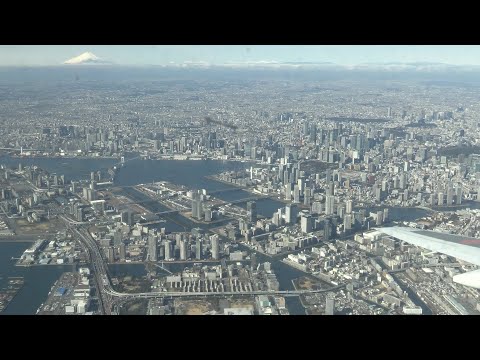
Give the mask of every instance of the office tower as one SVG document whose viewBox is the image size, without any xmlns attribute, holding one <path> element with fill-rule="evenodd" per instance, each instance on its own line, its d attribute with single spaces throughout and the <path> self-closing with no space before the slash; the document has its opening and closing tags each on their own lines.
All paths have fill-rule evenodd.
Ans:
<svg viewBox="0 0 480 360">
<path fill-rule="evenodd" d="M 383 210 L 382 212 L 381 210 L 377 212 L 377 214 L 376 225 L 379 226 L 383 224 Z"/>
<path fill-rule="evenodd" d="M 179 244 L 180 250 L 180 260 L 187 260 L 187 241 L 185 240 L 180 240 Z"/>
<path fill-rule="evenodd" d="M 77 221 L 82 222 L 83 222 L 84 218 L 84 209 L 80 207 L 81 208 L 77 208 L 77 217 L 76 215 Z"/>
<path fill-rule="evenodd" d="M 300 190 L 298 185 L 295 185 L 294 188 L 294 203 L 300 203 Z"/>
<path fill-rule="evenodd" d="M 76 194 L 74 193 L 76 193 L 76 184 L 73 180 L 71 183 L 72 193 Z"/>
<path fill-rule="evenodd" d="M 331 239 L 333 234 L 333 227 L 329 219 L 326 219 L 324 222 L 324 240 L 327 241 Z"/>
<path fill-rule="evenodd" d="M 285 222 L 288 224 L 292 224 L 296 223 L 297 214 L 298 214 L 297 210 L 297 206 L 294 204 L 287 204 L 285 208 Z"/>
<path fill-rule="evenodd" d="M 127 225 L 132 226 L 134 225 L 134 216 L 133 212 L 129 211 L 127 211 L 122 213 L 122 222 L 123 220 L 123 214 L 125 214 L 125 221 L 124 221 Z"/>
<path fill-rule="evenodd" d="M 309 138 L 310 142 L 314 143 L 314 144 L 316 143 L 317 133 L 317 128 L 316 124 L 312 124 L 310 128 L 310 134 Z"/>
<path fill-rule="evenodd" d="M 248 221 L 251 223 L 256 223 L 257 219 L 257 215 L 256 202 L 254 201 L 251 201 L 247 202 L 247 209 Z"/>
<path fill-rule="evenodd" d="M 256 160 L 256 147 L 252 147 L 251 150 L 251 158 L 252 160 Z"/>
<path fill-rule="evenodd" d="M 381 202 L 382 198 L 382 191 L 380 187 L 375 187 L 375 198 L 377 202 Z"/>
<path fill-rule="evenodd" d="M 309 124 L 308 122 L 304 122 L 303 125 L 303 133 L 304 135 L 308 135 L 309 133 Z"/>
<path fill-rule="evenodd" d="M 197 191 L 194 191 L 192 194 L 192 216 L 193 218 L 197 218 L 198 216 L 198 211 L 197 200 L 198 196 L 199 196 Z"/>
<path fill-rule="evenodd" d="M 305 188 L 304 193 L 304 205 L 310 205 L 311 197 L 311 189 L 309 188 Z"/>
<path fill-rule="evenodd" d="M 149 234 L 148 239 L 148 251 L 149 261 L 157 261 L 157 238 L 155 235 L 151 234 Z"/>
<path fill-rule="evenodd" d="M 457 184 L 456 193 L 456 204 L 458 205 L 462 204 L 462 197 L 463 195 L 462 186 L 461 184 Z"/>
<path fill-rule="evenodd" d="M 290 201 L 291 199 L 291 185 L 292 184 L 288 183 L 285 186 L 285 200 Z"/>
<path fill-rule="evenodd" d="M 448 206 L 454 205 L 453 204 L 454 189 L 451 187 L 450 187 L 447 189 L 446 204 Z"/>
<path fill-rule="evenodd" d="M 318 201 L 314 201 L 312 204 L 311 209 L 311 213 L 314 214 L 320 214 L 322 211 L 322 203 Z"/>
<path fill-rule="evenodd" d="M 347 231 L 351 229 L 352 227 L 352 215 L 350 214 L 346 214 L 344 217 L 344 230 Z"/>
<path fill-rule="evenodd" d="M 173 254 L 172 253 L 172 245 L 170 240 L 166 240 L 165 243 L 165 260 L 169 260 L 171 259 Z"/>
<path fill-rule="evenodd" d="M 335 195 L 335 185 L 333 181 L 330 181 L 329 184 L 329 186 L 327 190 L 327 195 L 331 195 L 331 196 Z"/>
<path fill-rule="evenodd" d="M 305 186 L 305 182 L 304 178 L 299 178 L 297 181 L 297 185 L 300 191 L 300 196 L 304 195 L 303 194 L 303 193 Z"/>
<path fill-rule="evenodd" d="M 277 212 L 272 215 L 272 223 L 277 226 L 280 226 L 280 218 L 278 212 Z"/>
<path fill-rule="evenodd" d="M 391 107 L 388 107 L 387 110 L 387 117 L 391 117 L 392 115 L 392 111 Z"/>
<path fill-rule="evenodd" d="M 215 234 L 210 237 L 211 242 L 211 246 L 212 258 L 216 260 L 220 259 L 219 258 L 219 236 Z"/>
<path fill-rule="evenodd" d="M 327 195 L 326 197 L 325 206 L 325 213 L 326 215 L 330 215 L 334 214 L 335 198 L 335 197 L 331 195 Z"/>
<path fill-rule="evenodd" d="M 301 229 L 302 233 L 306 234 L 312 232 L 312 226 L 313 228 L 312 221 L 312 216 L 310 215 L 302 215 L 301 220 Z"/>
<path fill-rule="evenodd" d="M 192 217 L 201 220 L 203 215 L 203 202 L 200 197 L 200 195 L 197 191 L 193 193 L 192 206 Z"/>
<path fill-rule="evenodd" d="M 438 195 L 438 206 L 443 206 L 444 200 L 444 194 L 443 192 L 439 192 Z"/>
<path fill-rule="evenodd" d="M 196 258 L 197 260 L 201 260 L 202 258 L 202 246 L 201 239 L 197 237 L 195 250 L 196 254 Z"/>
<path fill-rule="evenodd" d="M 212 221 L 212 218 L 213 214 L 211 209 L 207 209 L 205 212 L 205 216 L 204 219 L 207 223 L 208 222 Z"/>
<path fill-rule="evenodd" d="M 346 203 L 346 212 L 347 214 L 351 214 L 353 210 L 353 201 L 351 200 L 347 200 Z"/>
<path fill-rule="evenodd" d="M 119 249 L 119 253 L 120 259 L 121 261 L 125 261 L 126 257 L 126 248 L 125 244 L 121 243 L 123 244 L 120 244 Z"/>
<path fill-rule="evenodd" d="M 387 192 L 388 188 L 388 182 L 387 180 L 383 180 L 382 183 L 381 188 L 382 192 Z"/>
<path fill-rule="evenodd" d="M 335 303 L 334 294 L 332 293 L 328 293 L 326 297 L 326 304 L 325 311 L 325 315 L 334 315 L 335 309 Z"/>
<path fill-rule="evenodd" d="M 389 215 L 389 209 L 387 208 L 386 207 L 383 211 L 383 220 L 384 222 L 388 221 Z"/>
<path fill-rule="evenodd" d="M 115 257 L 114 248 L 112 247 L 108 247 L 107 254 L 108 258 L 108 262 L 111 263 L 113 263 L 115 261 Z"/>
</svg>

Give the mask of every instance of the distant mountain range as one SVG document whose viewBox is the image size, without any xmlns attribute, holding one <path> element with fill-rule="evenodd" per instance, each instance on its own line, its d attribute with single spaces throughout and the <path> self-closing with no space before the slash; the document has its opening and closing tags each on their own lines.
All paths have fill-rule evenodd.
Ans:
<svg viewBox="0 0 480 360">
<path fill-rule="evenodd" d="M 221 69 L 277 69 L 292 70 L 296 69 L 303 70 L 319 70 L 342 71 L 365 71 L 388 72 L 429 72 L 462 71 L 480 71 L 480 66 L 476 65 L 455 65 L 442 63 L 428 62 L 418 62 L 402 63 L 398 62 L 382 63 L 366 63 L 354 65 L 342 65 L 329 62 L 281 62 L 273 60 L 264 60 L 260 61 L 229 62 L 221 64 L 214 64 L 203 61 L 187 61 L 180 63 L 171 62 L 164 65 L 140 65 L 140 67 L 146 67 L 150 66 L 155 67 L 170 68 Z M 67 60 L 63 63 L 67 65 L 84 65 L 88 64 L 121 66 L 121 65 L 101 58 L 90 52 L 85 53 Z"/>
</svg>

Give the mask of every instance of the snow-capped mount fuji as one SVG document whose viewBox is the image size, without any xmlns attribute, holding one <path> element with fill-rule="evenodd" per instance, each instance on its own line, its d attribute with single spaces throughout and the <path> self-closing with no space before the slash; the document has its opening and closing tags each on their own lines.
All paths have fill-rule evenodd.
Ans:
<svg viewBox="0 0 480 360">
<path fill-rule="evenodd" d="M 112 62 L 103 59 L 90 52 L 85 52 L 78 56 L 77 56 L 65 61 L 64 64 L 74 65 L 85 64 L 112 64 Z"/>
</svg>

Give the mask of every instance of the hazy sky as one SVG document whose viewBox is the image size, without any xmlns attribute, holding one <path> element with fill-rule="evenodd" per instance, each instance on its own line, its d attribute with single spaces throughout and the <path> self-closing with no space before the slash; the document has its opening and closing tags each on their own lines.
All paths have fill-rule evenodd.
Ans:
<svg viewBox="0 0 480 360">
<path fill-rule="evenodd" d="M 214 45 L 176 45 L 51 45 L 10 45 L 0 47 L 0 65 L 60 65 L 66 60 L 87 51 L 92 52 L 99 57 L 119 64 L 130 65 L 165 65 L 173 62 L 177 64 L 189 61 L 216 64 L 222 64 L 230 62 L 256 62 L 261 61 L 294 62 L 331 62 L 343 65 L 355 65 L 363 63 L 414 62 L 436 62 L 460 65 L 480 65 L 480 46 L 476 45 L 344 45 Z"/>
</svg>

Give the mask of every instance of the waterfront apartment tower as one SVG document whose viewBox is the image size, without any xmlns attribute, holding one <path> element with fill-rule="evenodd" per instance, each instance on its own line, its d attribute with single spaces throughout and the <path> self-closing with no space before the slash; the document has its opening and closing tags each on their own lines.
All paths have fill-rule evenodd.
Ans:
<svg viewBox="0 0 480 360">
<path fill-rule="evenodd" d="M 257 215 L 256 202 L 254 201 L 251 201 L 247 202 L 247 209 L 248 221 L 251 223 L 256 223 L 257 219 Z"/>
</svg>

